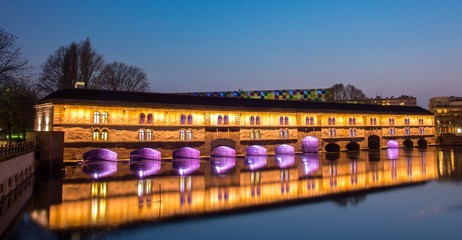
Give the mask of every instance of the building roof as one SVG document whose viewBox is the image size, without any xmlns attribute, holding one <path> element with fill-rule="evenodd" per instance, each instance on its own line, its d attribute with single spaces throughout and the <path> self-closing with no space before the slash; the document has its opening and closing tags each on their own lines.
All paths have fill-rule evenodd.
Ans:
<svg viewBox="0 0 462 240">
<path fill-rule="evenodd" d="M 339 103 L 321 102 L 299 101 L 266 100 L 256 99 L 210 97 L 147 92 L 135 92 L 117 91 L 86 89 L 67 89 L 57 91 L 47 96 L 38 102 L 42 104 L 51 102 L 73 104 L 87 102 L 106 102 L 141 104 L 171 104 L 195 106 L 209 106 L 232 107 L 237 107 L 241 109 L 264 108 L 277 109 L 281 111 L 288 110 L 295 111 L 320 112 L 337 111 L 362 113 L 363 112 L 391 114 L 408 114 L 431 115 L 433 114 L 429 111 L 417 106 L 387 106 L 368 104 L 357 104 Z"/>
</svg>

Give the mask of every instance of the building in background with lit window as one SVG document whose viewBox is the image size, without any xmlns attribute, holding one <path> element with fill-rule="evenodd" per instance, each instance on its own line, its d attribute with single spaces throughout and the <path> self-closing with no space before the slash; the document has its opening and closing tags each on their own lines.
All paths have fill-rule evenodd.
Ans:
<svg viewBox="0 0 462 240">
<path fill-rule="evenodd" d="M 429 100 L 429 110 L 435 115 L 436 135 L 451 135 L 462 136 L 462 97 L 448 96 L 450 97 L 434 97 Z"/>
</svg>

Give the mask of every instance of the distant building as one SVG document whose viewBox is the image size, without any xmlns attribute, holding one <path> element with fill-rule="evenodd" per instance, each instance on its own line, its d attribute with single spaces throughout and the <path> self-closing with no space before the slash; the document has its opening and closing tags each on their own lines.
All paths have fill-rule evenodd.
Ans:
<svg viewBox="0 0 462 240">
<path fill-rule="evenodd" d="M 417 102 L 416 98 L 412 96 L 402 95 L 399 97 L 385 97 L 385 98 L 378 96 L 374 98 L 370 98 L 357 100 L 351 100 L 339 101 L 344 103 L 365 104 L 370 104 L 388 106 L 388 105 L 393 106 L 417 106 Z"/>
<path fill-rule="evenodd" d="M 434 114 L 435 118 L 436 129 L 436 133 L 440 135 L 443 134 L 462 135 L 462 97 L 457 97 L 451 96 L 449 97 L 434 97 L 429 100 L 429 110 Z"/>
<path fill-rule="evenodd" d="M 333 94 L 331 88 L 321 88 L 319 89 L 296 89 L 274 90 L 245 90 L 231 91 L 209 92 L 192 92 L 180 93 L 178 94 L 185 95 L 203 96 L 216 97 L 246 98 L 256 99 L 275 100 L 296 100 L 303 101 L 326 102 L 333 102 Z"/>
</svg>

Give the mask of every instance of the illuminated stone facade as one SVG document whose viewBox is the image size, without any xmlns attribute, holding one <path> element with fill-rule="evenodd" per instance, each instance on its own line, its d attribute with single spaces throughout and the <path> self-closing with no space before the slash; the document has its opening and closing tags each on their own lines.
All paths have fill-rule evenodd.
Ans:
<svg viewBox="0 0 462 240">
<path fill-rule="evenodd" d="M 164 158 L 169 158 L 173 150 L 183 147 L 190 147 L 200 150 L 202 156 L 209 156 L 212 148 L 222 145 L 234 148 L 238 155 L 242 155 L 247 147 L 254 145 L 264 146 L 272 155 L 276 147 L 282 144 L 292 145 L 297 153 L 302 151 L 302 138 L 311 137 L 319 140 L 318 150 L 330 150 L 333 144 L 341 150 L 350 150 L 380 148 L 385 148 L 390 140 L 398 141 L 399 146 L 412 146 L 433 144 L 435 131 L 433 114 L 419 107 L 388 106 L 288 101 L 257 100 L 251 99 L 218 98 L 152 93 L 138 93 L 75 89 L 69 89 L 54 93 L 43 99 L 37 106 L 36 131 L 63 131 L 65 147 L 64 159 L 82 159 L 82 153 L 95 148 L 109 148 L 119 153 L 119 159 L 127 158 L 130 151 L 143 147 L 149 147 L 159 150 Z"/>
</svg>

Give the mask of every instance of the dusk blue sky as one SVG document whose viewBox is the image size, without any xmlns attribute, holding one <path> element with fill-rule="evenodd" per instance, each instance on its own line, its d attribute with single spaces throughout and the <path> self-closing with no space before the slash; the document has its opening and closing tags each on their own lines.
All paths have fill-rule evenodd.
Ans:
<svg viewBox="0 0 462 240">
<path fill-rule="evenodd" d="M 241 1 L 207 0 L 182 1 L 178 0 L 158 1 L 98 1 L 0 0 L 0 27 L 17 36 L 25 57 L 40 71 L 40 66 L 58 47 L 89 38 L 97 52 L 104 55 L 106 62 L 119 61 L 142 68 L 147 74 L 152 91 L 161 92 L 209 91 L 278 89 L 326 88 L 336 83 L 352 84 L 361 89 L 370 97 L 381 95 L 385 97 L 411 95 L 416 97 L 420 106 L 427 107 L 429 98 L 435 96 L 462 96 L 462 0 L 398 0 L 290 1 L 251 0 Z"/>
</svg>

